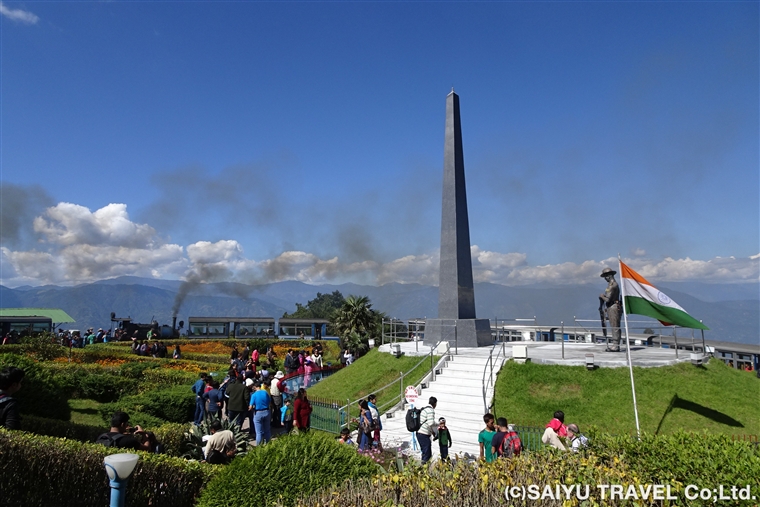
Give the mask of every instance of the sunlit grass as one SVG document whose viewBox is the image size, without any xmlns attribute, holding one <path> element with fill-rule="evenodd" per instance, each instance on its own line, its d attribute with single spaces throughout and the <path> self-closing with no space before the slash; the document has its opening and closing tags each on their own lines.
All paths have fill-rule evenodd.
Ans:
<svg viewBox="0 0 760 507">
<path fill-rule="evenodd" d="M 703 369 L 687 363 L 655 368 L 634 368 L 637 402 L 641 429 L 646 432 L 672 433 L 679 429 L 735 434 L 760 434 L 760 383 L 755 374 L 730 368 L 718 360 L 712 360 Z M 555 410 L 565 411 L 565 423 L 575 422 L 583 430 L 592 424 L 604 431 L 614 433 L 629 433 L 635 431 L 635 425 L 629 368 L 600 368 L 589 372 L 585 367 L 575 367 L 527 363 L 522 365 L 508 361 L 500 373 L 496 385 L 495 410 L 498 416 L 506 416 L 511 423 L 542 426 L 550 420 Z"/>
<path fill-rule="evenodd" d="M 96 401 L 88 399 L 69 399 L 68 403 L 71 410 L 71 417 L 70 421 L 73 423 L 97 426 L 105 426 L 106 424 L 100 416 L 98 412 L 98 407 L 102 404 Z"/>
</svg>

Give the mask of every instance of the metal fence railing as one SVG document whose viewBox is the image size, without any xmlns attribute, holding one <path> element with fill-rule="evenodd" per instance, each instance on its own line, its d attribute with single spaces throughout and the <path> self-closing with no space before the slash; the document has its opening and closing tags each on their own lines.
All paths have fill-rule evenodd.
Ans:
<svg viewBox="0 0 760 507">
<path fill-rule="evenodd" d="M 436 347 L 432 347 L 429 354 L 424 355 L 412 368 L 405 372 L 399 372 L 399 378 L 371 391 L 377 398 L 378 411 L 382 414 L 403 403 L 405 396 L 404 392 L 410 375 L 428 360 L 430 365 L 415 387 L 435 379 L 436 373 L 442 366 L 442 362 L 449 359 L 450 350 L 448 346 L 441 358 L 435 355 Z M 342 428 L 350 426 L 360 415 L 359 404 L 366 396 L 352 401 L 348 399 L 344 402 L 329 399 L 313 398 L 310 395 L 309 400 L 312 406 L 311 423 L 311 428 L 338 434 Z M 285 382 L 288 388 L 288 394 L 297 392 L 297 387 L 304 387 L 303 374 L 286 378 Z M 322 373 L 328 373 L 324 369 Z"/>
</svg>

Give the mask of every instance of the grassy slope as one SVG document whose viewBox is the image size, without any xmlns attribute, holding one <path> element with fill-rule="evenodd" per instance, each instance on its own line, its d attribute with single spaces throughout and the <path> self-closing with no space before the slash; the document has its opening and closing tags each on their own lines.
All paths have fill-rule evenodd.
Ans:
<svg viewBox="0 0 760 507">
<path fill-rule="evenodd" d="M 377 394 L 379 407 L 384 411 L 384 405 L 392 398 L 401 394 L 398 380 L 400 372 L 407 372 L 424 358 L 420 357 L 404 356 L 399 358 L 387 353 L 381 353 L 374 349 L 359 359 L 355 363 L 331 376 L 309 389 L 309 396 L 337 400 L 345 403 L 346 399 L 353 401 L 374 392 Z M 430 368 L 429 355 L 427 360 L 422 362 L 411 374 L 404 377 L 404 387 L 417 384 Z M 396 380 L 394 385 L 382 391 L 376 391 L 381 387 Z"/>
<path fill-rule="evenodd" d="M 98 426 L 104 426 L 105 424 L 99 414 L 98 407 L 102 404 L 96 401 L 87 399 L 69 399 L 68 403 L 71 410 L 71 418 L 69 422 L 87 425 Z"/>
<path fill-rule="evenodd" d="M 720 361 L 713 360 L 704 369 L 687 364 L 656 368 L 633 368 L 641 430 L 650 433 L 671 433 L 679 429 L 738 434 L 760 434 L 760 382 L 753 373 L 731 369 Z M 613 433 L 627 433 L 636 431 L 630 385 L 630 374 L 627 368 L 603 368 L 588 372 L 584 367 L 541 365 L 529 363 L 522 365 L 509 361 L 500 372 L 496 386 L 496 414 L 506 416 L 513 423 L 544 426 L 555 410 L 562 410 L 566 413 L 565 423 L 575 422 L 583 429 L 591 425 Z"/>
</svg>

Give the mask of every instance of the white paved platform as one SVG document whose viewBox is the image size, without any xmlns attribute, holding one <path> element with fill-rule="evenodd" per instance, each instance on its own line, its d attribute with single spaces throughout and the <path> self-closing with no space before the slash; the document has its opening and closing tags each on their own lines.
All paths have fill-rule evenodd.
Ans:
<svg viewBox="0 0 760 507">
<path fill-rule="evenodd" d="M 485 426 L 482 418 L 486 411 L 483 398 L 483 383 L 484 371 L 493 347 L 467 348 L 460 347 L 456 351 L 451 347 L 451 360 L 446 363 L 442 371 L 427 388 L 421 390 L 420 400 L 426 405 L 430 396 L 437 397 L 436 418 L 445 417 L 454 443 L 449 450 L 450 454 L 466 454 L 473 458 L 479 456 L 478 433 Z M 503 345 L 505 360 L 511 359 L 513 345 L 527 345 L 529 361 L 544 364 L 558 364 L 572 366 L 586 366 L 586 354 L 594 354 L 594 364 L 598 367 L 627 367 L 627 356 L 624 347 L 622 352 L 605 352 L 605 345 L 589 343 L 564 343 L 564 357 L 562 342 L 508 342 Z M 420 454 L 406 428 L 404 408 L 391 414 L 390 418 L 383 416 L 383 427 L 382 438 L 384 447 L 389 448 L 395 447 L 418 458 Z M 632 365 L 643 367 L 653 367 L 669 365 L 690 360 L 689 351 L 678 350 L 679 358 L 675 358 L 675 349 L 662 349 L 654 347 L 631 346 Z M 406 355 L 427 354 L 430 349 L 421 343 L 401 343 L 401 349 Z M 439 453 L 437 440 L 433 445 L 433 459 L 437 459 Z M 487 397 L 489 406 L 493 395 L 488 384 Z M 495 373 L 501 368 L 502 360 L 495 365 Z M 497 356 L 497 349 L 492 354 Z"/>
</svg>

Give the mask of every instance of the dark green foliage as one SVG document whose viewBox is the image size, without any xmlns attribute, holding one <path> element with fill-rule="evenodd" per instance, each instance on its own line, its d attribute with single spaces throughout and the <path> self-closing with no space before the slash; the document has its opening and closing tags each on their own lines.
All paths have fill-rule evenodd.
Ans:
<svg viewBox="0 0 760 507">
<path fill-rule="evenodd" d="M 211 435 L 209 419 L 198 425 L 190 425 L 188 429 L 184 432 L 181 448 L 181 456 L 188 459 L 203 460 L 203 449 L 206 445 L 202 438 L 207 435 Z M 236 445 L 236 458 L 246 454 L 248 450 L 248 431 L 243 432 L 239 425 L 231 424 L 229 420 L 222 420 L 222 430 L 229 430 L 233 432 Z"/>
<path fill-rule="evenodd" d="M 119 375 L 117 371 L 101 367 L 97 365 L 72 364 L 66 364 L 45 365 L 45 369 L 50 369 L 54 374 L 68 398 L 84 398 L 91 399 L 101 402 L 109 402 L 117 399 L 124 394 L 137 392 L 138 381 L 134 378 L 130 378 Z"/>
<path fill-rule="evenodd" d="M 606 462 L 611 464 L 617 456 L 626 462 L 630 469 L 637 473 L 644 483 L 663 484 L 693 484 L 703 488 L 712 488 L 719 484 L 730 485 L 742 485 L 751 484 L 753 492 L 760 490 L 760 446 L 753 443 L 735 440 L 730 435 L 718 435 L 703 433 L 688 433 L 680 431 L 674 434 L 662 436 L 644 434 L 639 442 L 634 436 L 612 437 L 592 434 L 591 449 L 598 455 L 604 457 Z"/>
<path fill-rule="evenodd" d="M 135 359 L 135 360 L 123 364 L 119 366 L 119 370 L 120 374 L 126 377 L 136 379 L 141 379 L 146 370 L 154 369 L 159 367 L 159 364 L 155 362 L 145 361 L 139 361 Z"/>
<path fill-rule="evenodd" d="M 371 476 L 379 472 L 378 466 L 370 459 L 357 453 L 355 447 L 338 444 L 332 436 L 316 432 L 279 438 L 266 445 L 253 449 L 244 457 L 236 459 L 214 478 L 203 492 L 197 507 L 212 507 L 254 505 L 263 507 L 280 502 L 285 505 L 293 505 L 298 498 L 312 493 L 324 487 L 340 484 L 344 481 Z"/>
<path fill-rule="evenodd" d="M 195 396 L 188 385 L 180 385 L 178 386 L 164 386 L 160 388 L 134 395 L 124 396 L 116 402 L 106 403 L 100 406 L 99 411 L 105 420 L 109 420 L 112 413 L 118 410 L 123 411 L 130 415 L 132 424 L 137 424 L 138 413 L 160 419 L 164 422 L 184 423 L 193 419 L 195 404 Z M 149 426 L 154 426 L 157 421 L 153 421 Z"/>
<path fill-rule="evenodd" d="M 22 419 L 21 430 L 35 434 L 61 438 L 65 438 L 82 442 L 93 442 L 102 433 L 106 430 L 105 426 L 93 426 L 68 422 L 55 419 L 44 418 L 31 415 L 24 415 Z"/>
<path fill-rule="evenodd" d="M 159 386 L 176 385 L 192 385 L 198 378 L 198 374 L 163 368 L 155 368 L 143 370 L 143 387 L 149 389 L 153 389 Z"/>
<path fill-rule="evenodd" d="M 123 451 L 95 444 L 86 444 L 74 441 L 0 429 L 0 455 L 11 459 L 0 459 L 0 488 L 3 505 L 33 506 L 46 505 L 61 507 L 101 507 L 109 503 L 110 490 L 103 463 L 104 456 Z M 177 458 L 140 452 L 141 457 L 127 487 L 126 497 L 131 507 L 169 507 L 193 505 L 201 489 L 217 468 Z"/>
<path fill-rule="evenodd" d="M 14 354 L 0 354 L 0 368 L 7 366 L 15 366 L 25 371 L 25 376 L 21 388 L 13 397 L 19 401 L 19 408 L 22 416 L 28 414 L 68 421 L 72 415 L 62 388 L 55 377 L 48 371 L 32 360 L 28 358 Z"/>
<path fill-rule="evenodd" d="M 164 454 L 171 456 L 180 456 L 182 445 L 184 441 L 184 434 L 189 425 L 189 424 L 168 423 L 158 427 L 146 428 L 148 431 L 152 430 L 155 434 L 158 441 L 164 445 Z"/>
<path fill-rule="evenodd" d="M 44 333 L 34 336 L 26 336 L 21 339 L 21 349 L 23 353 L 39 361 L 47 361 L 63 355 L 67 350 L 56 342 L 56 336 L 50 333 Z"/>
<path fill-rule="evenodd" d="M 97 426 L 86 425 L 34 416 L 24 415 L 21 430 L 39 435 L 69 439 L 85 443 L 93 443 L 99 435 L 107 431 L 109 427 L 107 423 Z M 164 453 L 173 456 L 180 456 L 180 450 L 184 441 L 184 434 L 187 429 L 187 424 L 168 423 L 161 425 L 145 425 L 145 429 L 154 432 L 157 438 L 164 446 Z M 143 426 L 143 422 L 131 421 L 135 418 L 139 420 L 141 415 L 137 414 L 130 418 L 130 423 Z"/>
<path fill-rule="evenodd" d="M 330 294 L 323 294 L 318 292 L 315 298 L 307 302 L 306 306 L 296 303 L 296 311 L 289 314 L 285 312 L 281 318 L 314 318 L 331 320 L 336 310 L 342 306 L 345 300 L 340 291 L 336 290 Z"/>
</svg>

